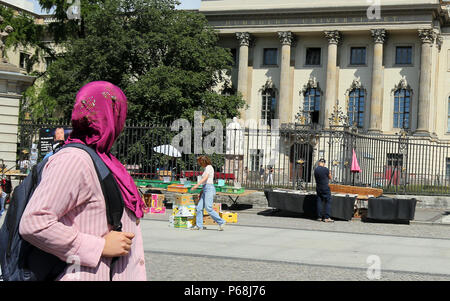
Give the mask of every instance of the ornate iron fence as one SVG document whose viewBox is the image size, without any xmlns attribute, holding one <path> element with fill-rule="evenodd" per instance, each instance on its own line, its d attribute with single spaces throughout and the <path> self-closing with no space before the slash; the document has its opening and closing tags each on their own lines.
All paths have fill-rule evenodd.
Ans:
<svg viewBox="0 0 450 301">
<path fill-rule="evenodd" d="M 120 159 L 134 178 L 156 178 L 168 176 L 174 179 L 188 178 L 194 181 L 201 172 L 195 158 L 201 154 L 210 155 L 216 172 L 216 179 L 224 179 L 229 186 L 237 183 L 250 189 L 262 189 L 266 187 L 275 187 L 295 189 L 314 189 L 315 185 L 313 172 L 319 158 L 325 158 L 332 175 L 332 183 L 382 188 L 387 193 L 409 194 L 450 195 L 450 162 L 449 143 L 430 138 L 411 136 L 404 133 L 396 135 L 374 135 L 360 132 L 347 127 L 334 127 L 327 129 L 296 124 L 287 124 L 280 127 L 256 126 L 243 127 L 226 125 L 218 129 L 200 130 L 194 128 L 186 130 L 184 140 L 180 140 L 180 128 L 163 125 L 139 124 L 127 124 L 111 152 Z M 43 157 L 47 152 L 39 142 L 43 131 L 60 127 L 70 127 L 69 123 L 37 123 L 22 122 L 19 126 L 18 145 L 18 162 L 24 155 L 22 150 L 29 150 L 33 142 L 39 146 L 39 158 Z M 177 146 L 181 153 L 180 157 L 167 156 L 155 151 L 155 146 L 170 145 L 175 141 L 179 141 Z M 352 173 L 350 169 L 354 150 L 361 169 L 361 173 Z"/>
</svg>

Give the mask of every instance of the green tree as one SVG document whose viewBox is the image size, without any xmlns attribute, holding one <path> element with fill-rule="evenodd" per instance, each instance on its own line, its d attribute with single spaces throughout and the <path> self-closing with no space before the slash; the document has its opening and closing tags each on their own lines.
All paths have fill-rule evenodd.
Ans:
<svg viewBox="0 0 450 301">
<path fill-rule="evenodd" d="M 231 52 L 217 45 L 218 39 L 217 33 L 209 26 L 205 16 L 195 12 L 176 10 L 175 5 L 179 2 L 172 0 L 105 0 L 103 1 L 81 1 L 81 11 L 82 19 L 74 27 L 79 34 L 66 34 L 67 40 L 62 42 L 66 50 L 51 66 L 46 73 L 42 89 L 29 92 L 27 97 L 32 108 L 34 117 L 51 117 L 44 113 L 43 106 L 49 111 L 56 110 L 60 111 L 64 117 L 69 118 L 77 91 L 86 83 L 97 80 L 110 81 L 123 89 L 129 100 L 129 119 L 159 122 L 169 122 L 178 118 L 193 119 L 194 111 L 201 110 L 206 118 L 216 118 L 222 120 L 239 115 L 239 109 L 245 104 L 240 95 L 222 95 L 213 90 L 219 83 L 226 80 L 225 74 L 230 71 L 232 61 Z M 67 8 L 67 1 L 53 0 L 41 0 L 42 5 L 45 1 L 48 8 L 51 3 L 60 4 L 61 12 Z M 67 22 L 60 17 L 62 23 Z"/>
<path fill-rule="evenodd" d="M 6 43 L 6 49 L 11 48 L 16 49 L 21 46 L 30 49 L 34 49 L 34 53 L 28 58 L 27 64 L 27 71 L 31 73 L 33 65 L 46 56 L 54 57 L 55 55 L 54 51 L 45 41 L 45 37 L 49 35 L 44 25 L 36 24 L 33 16 L 25 12 L 21 12 L 16 15 L 14 11 L 10 8 L 0 5 L 0 15 L 3 17 L 4 21 L 1 27 L 2 31 L 7 25 L 13 26 L 14 30 L 7 38 Z"/>
</svg>

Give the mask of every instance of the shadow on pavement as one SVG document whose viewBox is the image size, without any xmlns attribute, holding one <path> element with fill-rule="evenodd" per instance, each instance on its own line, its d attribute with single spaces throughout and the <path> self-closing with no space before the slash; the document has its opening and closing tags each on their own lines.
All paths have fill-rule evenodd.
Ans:
<svg viewBox="0 0 450 301">
<path fill-rule="evenodd" d="M 314 220 L 316 218 L 315 217 L 302 213 L 301 213 L 286 211 L 278 209 L 268 209 L 257 213 L 257 215 L 268 216 L 284 217 L 293 218 L 301 218 Z"/>
<path fill-rule="evenodd" d="M 409 225 L 411 221 L 407 220 L 379 220 L 371 219 L 366 217 L 362 217 L 361 220 L 361 222 L 365 223 L 369 223 L 386 224 L 400 224 Z"/>
<path fill-rule="evenodd" d="M 253 207 L 253 205 L 251 204 L 233 204 L 230 206 L 227 204 L 223 204 L 222 202 L 222 209 L 225 210 L 241 211 L 243 210 L 252 209 Z"/>
</svg>

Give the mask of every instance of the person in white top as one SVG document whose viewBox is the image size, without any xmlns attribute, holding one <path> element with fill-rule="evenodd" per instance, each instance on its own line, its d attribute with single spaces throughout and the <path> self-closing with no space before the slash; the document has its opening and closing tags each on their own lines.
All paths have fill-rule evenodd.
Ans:
<svg viewBox="0 0 450 301">
<path fill-rule="evenodd" d="M 219 226 L 219 231 L 223 231 L 223 227 L 226 221 L 220 217 L 218 213 L 214 211 L 212 207 L 216 191 L 213 180 L 214 180 L 214 169 L 211 164 L 211 160 L 206 156 L 201 156 L 197 159 L 197 163 L 205 169 L 202 175 L 202 179 L 198 183 L 192 187 L 192 190 L 198 189 L 199 185 L 205 184 L 202 191 L 198 204 L 196 208 L 196 225 L 193 230 L 203 230 L 203 209 L 205 209 L 208 213 Z"/>
</svg>

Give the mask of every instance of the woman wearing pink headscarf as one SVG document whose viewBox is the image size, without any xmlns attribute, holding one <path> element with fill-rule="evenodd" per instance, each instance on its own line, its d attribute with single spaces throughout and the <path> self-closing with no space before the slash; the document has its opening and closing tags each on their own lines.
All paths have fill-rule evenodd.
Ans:
<svg viewBox="0 0 450 301">
<path fill-rule="evenodd" d="M 41 249 L 56 256 L 66 262 L 71 263 L 56 280 L 110 280 L 110 267 L 113 256 L 119 258 L 113 266 L 112 280 L 146 280 L 145 262 L 142 237 L 139 220 L 143 215 L 144 204 L 132 179 L 122 164 L 109 152 L 124 127 L 127 111 L 127 99 L 123 92 L 113 84 L 102 81 L 87 83 L 77 94 L 72 117 L 73 130 L 66 143 L 82 143 L 94 149 L 113 174 L 120 189 L 125 207 L 122 217 L 122 232 L 112 231 L 107 222 L 105 201 L 94 165 L 88 153 L 83 150 L 71 147 L 63 149 L 50 157 L 42 173 L 42 179 L 27 206 L 21 220 L 19 231 L 24 239 Z"/>
</svg>

